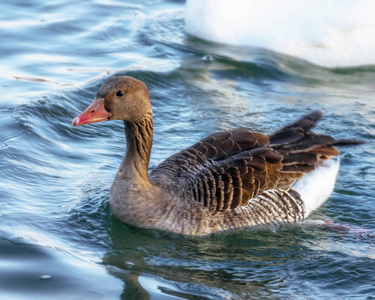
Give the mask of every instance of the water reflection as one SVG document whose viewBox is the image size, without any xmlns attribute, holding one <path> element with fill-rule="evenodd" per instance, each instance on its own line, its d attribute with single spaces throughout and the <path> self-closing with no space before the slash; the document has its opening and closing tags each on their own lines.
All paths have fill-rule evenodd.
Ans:
<svg viewBox="0 0 375 300">
<path fill-rule="evenodd" d="M 301 228 L 289 228 L 273 233 L 269 229 L 255 230 L 250 229 L 237 232 L 221 234 L 206 238 L 190 238 L 153 231 L 138 229 L 122 224 L 116 220 L 112 225 L 110 234 L 112 241 L 111 250 L 107 252 L 103 259 L 109 273 L 124 281 L 123 300 L 128 295 L 137 294 L 140 300 L 152 295 L 175 295 L 188 299 L 231 299 L 272 298 L 283 295 L 288 288 L 288 281 L 292 280 L 291 270 L 300 260 L 305 258 L 309 251 L 301 242 L 302 238 L 310 238 Z"/>
</svg>

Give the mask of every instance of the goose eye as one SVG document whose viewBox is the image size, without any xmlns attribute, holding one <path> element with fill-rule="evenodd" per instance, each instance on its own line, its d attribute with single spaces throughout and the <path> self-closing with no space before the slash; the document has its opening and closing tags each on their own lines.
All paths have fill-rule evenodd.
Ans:
<svg viewBox="0 0 375 300">
<path fill-rule="evenodd" d="M 116 96 L 118 97 L 122 97 L 124 94 L 125 93 L 121 90 L 119 90 L 118 92 L 117 90 Z"/>
</svg>

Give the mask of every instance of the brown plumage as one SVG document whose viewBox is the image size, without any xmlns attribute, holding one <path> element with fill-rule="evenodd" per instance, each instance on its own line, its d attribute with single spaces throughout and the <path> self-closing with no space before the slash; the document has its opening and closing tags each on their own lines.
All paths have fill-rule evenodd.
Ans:
<svg viewBox="0 0 375 300">
<path fill-rule="evenodd" d="M 299 194 L 292 189 L 293 185 L 305 175 L 318 168 L 323 161 L 336 157 L 340 154 L 333 146 L 339 144 L 359 144 L 357 140 L 336 140 L 332 137 L 313 133 L 311 129 L 324 114 L 318 110 L 312 112 L 295 122 L 268 136 L 264 134 L 243 129 L 237 129 L 215 133 L 165 160 L 149 174 L 148 167 L 152 144 L 152 110 L 146 86 L 134 78 L 124 76 L 110 79 L 101 87 L 93 103 L 79 116 L 72 121 L 74 126 L 114 119 L 124 120 L 127 143 L 126 154 L 112 186 L 110 203 L 113 213 L 124 222 L 141 227 L 159 229 L 190 235 L 203 235 L 225 230 L 277 222 L 295 222 L 301 220 L 306 216 L 305 205 Z"/>
</svg>

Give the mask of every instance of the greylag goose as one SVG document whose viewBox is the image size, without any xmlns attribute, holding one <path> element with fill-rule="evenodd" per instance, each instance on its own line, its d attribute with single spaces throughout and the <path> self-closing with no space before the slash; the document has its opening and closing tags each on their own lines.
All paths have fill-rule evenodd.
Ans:
<svg viewBox="0 0 375 300">
<path fill-rule="evenodd" d="M 317 110 L 310 113 L 293 123 L 270 135 L 250 131 L 246 129 L 236 129 L 212 134 L 186 149 L 170 157 L 149 173 L 148 169 L 153 137 L 153 121 L 151 104 L 147 87 L 143 82 L 128 76 L 110 78 L 101 86 L 94 100 L 85 111 L 72 121 L 72 126 L 77 126 L 109 120 L 123 120 L 125 125 L 126 145 L 126 152 L 110 190 L 110 206 L 113 213 L 117 218 L 125 223 L 139 227 L 163 230 L 185 235 L 200 236 L 222 231 L 265 224 L 291 223 L 303 220 L 326 200 L 333 191 L 339 164 L 337 157 L 339 153 L 332 145 L 359 144 L 358 140 L 337 140 L 329 136 L 316 134 L 310 130 L 323 115 L 322 111 Z"/>
</svg>

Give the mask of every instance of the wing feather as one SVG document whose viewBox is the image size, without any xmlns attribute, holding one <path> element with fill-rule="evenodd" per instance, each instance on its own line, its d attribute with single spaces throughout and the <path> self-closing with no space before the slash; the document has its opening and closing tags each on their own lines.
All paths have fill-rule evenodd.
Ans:
<svg viewBox="0 0 375 300">
<path fill-rule="evenodd" d="M 337 156 L 339 152 L 332 146 L 338 144 L 353 143 L 353 140 L 345 141 L 338 141 L 329 136 L 316 134 L 310 130 L 322 116 L 322 111 L 314 111 L 291 124 L 268 136 L 257 132 L 251 132 L 246 129 L 239 129 L 214 133 L 188 148 L 172 156 L 163 162 L 149 174 L 151 181 L 175 192 L 180 193 L 181 198 L 195 200 L 207 207 L 212 214 L 216 214 L 235 209 L 240 206 L 246 207 L 262 201 L 266 201 L 265 207 L 259 209 L 263 211 L 261 219 L 267 219 L 266 215 L 277 210 L 279 215 L 286 215 L 288 210 L 296 210 L 295 201 L 290 202 L 290 198 L 299 198 L 288 193 L 295 182 L 305 174 L 315 169 L 323 160 Z M 282 211 L 275 206 L 276 200 L 283 207 Z"/>
</svg>

